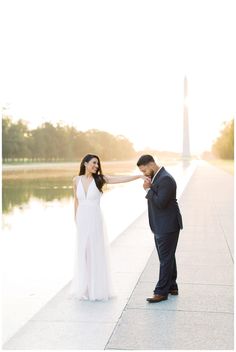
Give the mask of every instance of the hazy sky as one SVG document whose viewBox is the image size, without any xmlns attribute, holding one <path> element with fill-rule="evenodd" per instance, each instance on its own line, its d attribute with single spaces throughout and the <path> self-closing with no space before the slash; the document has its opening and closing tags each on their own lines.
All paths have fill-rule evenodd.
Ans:
<svg viewBox="0 0 236 352">
<path fill-rule="evenodd" d="M 1 68 L 0 93 L 1 105 L 8 106 L 8 112 L 15 119 L 22 118 L 29 122 L 29 127 L 34 127 L 45 121 L 62 122 L 72 125 L 81 130 L 95 128 L 127 136 L 138 149 L 148 146 L 155 149 L 181 151 L 182 145 L 183 92 L 184 75 L 188 76 L 189 90 L 188 105 L 189 109 L 191 148 L 194 152 L 209 149 L 223 122 L 235 117 L 235 108 L 236 56 L 234 50 L 236 40 L 235 1 L 199 0 L 174 1 L 124 0 L 93 1 L 87 0 L 1 0 Z"/>
</svg>

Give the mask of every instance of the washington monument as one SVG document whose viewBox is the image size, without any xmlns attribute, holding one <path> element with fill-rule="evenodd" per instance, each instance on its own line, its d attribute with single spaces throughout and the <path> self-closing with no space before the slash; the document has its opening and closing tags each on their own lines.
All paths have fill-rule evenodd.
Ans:
<svg viewBox="0 0 236 352">
<path fill-rule="evenodd" d="M 188 92 L 188 83 L 187 78 L 185 75 L 184 82 L 184 102 L 183 121 L 183 146 L 182 157 L 184 158 L 188 158 L 192 155 L 190 155 L 190 150 L 189 131 L 188 110 L 187 102 Z"/>
</svg>

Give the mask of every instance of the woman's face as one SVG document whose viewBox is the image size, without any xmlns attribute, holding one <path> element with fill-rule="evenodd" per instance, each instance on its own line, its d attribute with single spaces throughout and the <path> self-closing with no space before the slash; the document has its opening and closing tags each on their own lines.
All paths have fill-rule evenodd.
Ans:
<svg viewBox="0 0 236 352">
<path fill-rule="evenodd" d="M 92 173 L 94 173 L 95 174 L 99 168 L 98 159 L 96 158 L 92 158 L 89 162 L 85 163 L 86 171 Z"/>
</svg>

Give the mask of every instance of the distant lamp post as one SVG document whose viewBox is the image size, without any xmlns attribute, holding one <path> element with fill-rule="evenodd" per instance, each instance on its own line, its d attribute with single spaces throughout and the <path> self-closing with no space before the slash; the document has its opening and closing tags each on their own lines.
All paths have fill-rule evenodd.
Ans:
<svg viewBox="0 0 236 352">
<path fill-rule="evenodd" d="M 182 158 L 184 159 L 188 159 L 191 157 L 190 150 L 189 130 L 188 109 L 188 104 L 187 106 L 188 100 L 188 83 L 187 78 L 185 75 L 184 82 L 184 101 L 183 120 L 183 143 Z"/>
</svg>

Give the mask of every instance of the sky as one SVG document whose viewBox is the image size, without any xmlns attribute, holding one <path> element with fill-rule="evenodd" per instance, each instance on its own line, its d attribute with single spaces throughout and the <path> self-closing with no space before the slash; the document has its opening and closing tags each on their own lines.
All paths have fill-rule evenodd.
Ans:
<svg viewBox="0 0 236 352">
<path fill-rule="evenodd" d="M 189 111 L 190 145 L 192 153 L 199 153 L 205 150 L 210 150 L 212 142 L 218 135 L 224 121 L 230 121 L 235 115 L 236 55 L 234 51 L 236 27 L 235 14 L 235 1 L 225 0 L 172 0 L 107 0 L 1 0 L 0 7 L 1 14 L 0 35 L 2 54 L 0 60 L 0 104 L 14 120 L 24 119 L 32 129 L 46 121 L 59 122 L 73 126 L 83 131 L 93 128 L 107 131 L 116 135 L 124 135 L 133 142 L 135 149 L 149 148 L 181 152 L 182 148 L 184 76 L 188 78 L 188 93 L 187 103 Z"/>
</svg>

